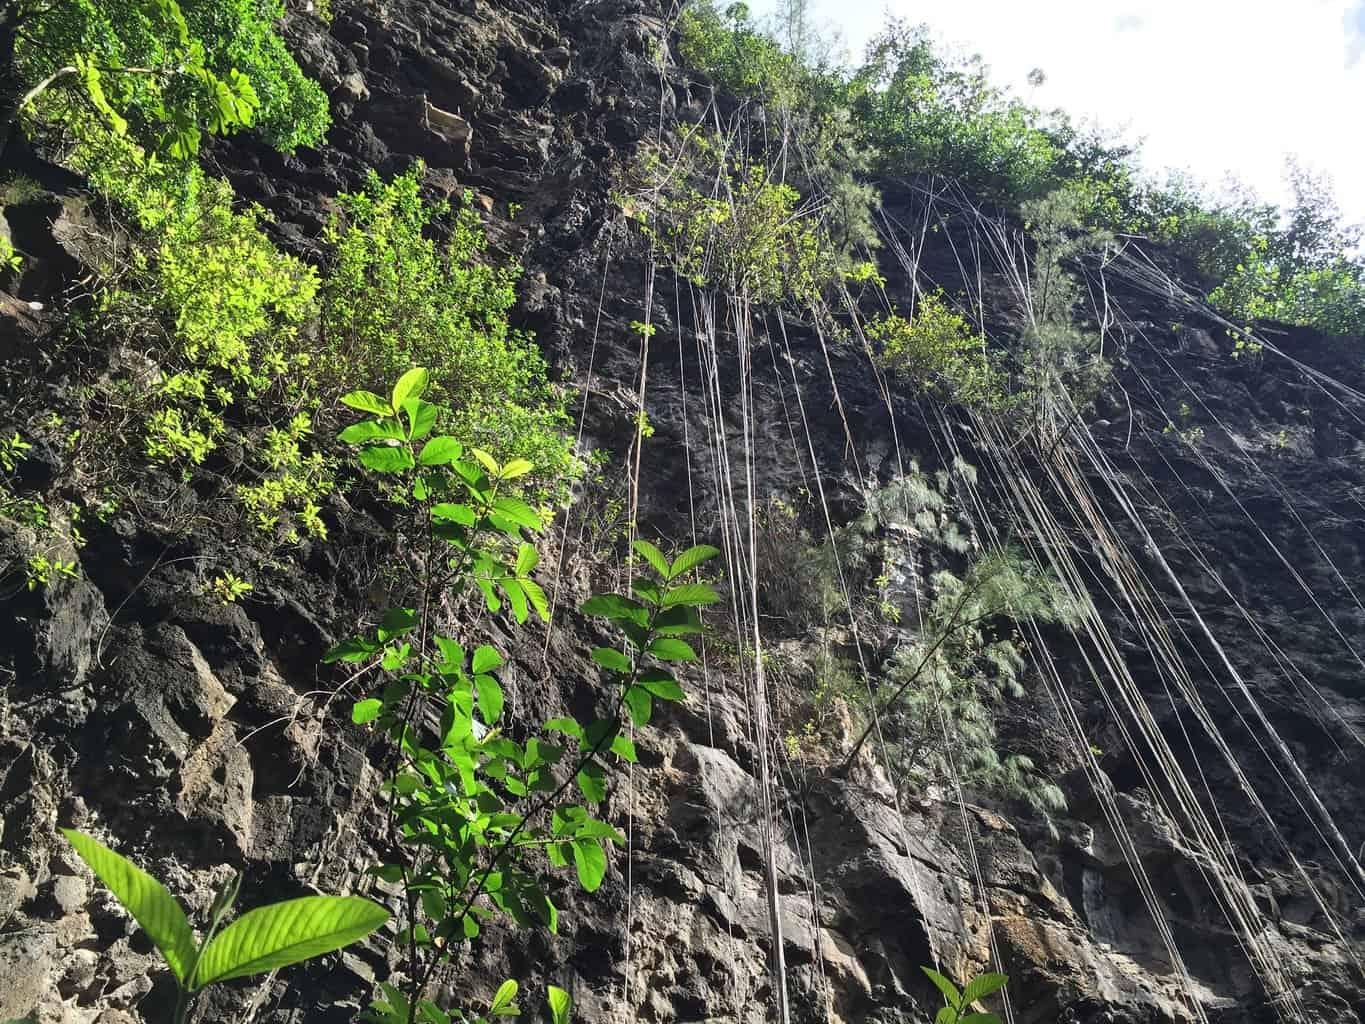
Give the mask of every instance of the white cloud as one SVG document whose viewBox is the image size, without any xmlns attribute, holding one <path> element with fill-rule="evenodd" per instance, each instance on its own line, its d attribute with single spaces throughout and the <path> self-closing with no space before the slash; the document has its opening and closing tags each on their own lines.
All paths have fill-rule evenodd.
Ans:
<svg viewBox="0 0 1365 1024">
<path fill-rule="evenodd" d="M 1344 16 L 1343 21 L 1347 37 L 1347 57 L 1346 68 L 1353 69 L 1365 55 L 1365 0 L 1361 0 L 1358 7 L 1347 11 Z"/>
<path fill-rule="evenodd" d="M 1284 200 L 1283 165 L 1288 153 L 1333 175 L 1347 219 L 1365 221 L 1365 136 L 1358 129 L 1365 76 L 1365 0 L 1051 0 L 1027 5 L 1014 0 L 965 0 L 927 8 L 910 0 L 811 0 L 814 16 L 837 24 L 856 53 L 890 13 L 916 20 L 927 18 L 938 36 L 984 56 L 997 78 L 1044 107 L 1062 107 L 1079 119 L 1092 118 L 1145 139 L 1144 162 L 1152 169 L 1185 168 L 1215 184 L 1231 173 L 1275 201 Z M 1046 71 L 1047 84 L 1030 93 L 1026 74 L 1037 66 Z M 1355 60 L 1348 66 L 1342 63 L 1343 25 Z M 771 1 L 754 0 L 755 14 L 771 9 Z"/>
</svg>

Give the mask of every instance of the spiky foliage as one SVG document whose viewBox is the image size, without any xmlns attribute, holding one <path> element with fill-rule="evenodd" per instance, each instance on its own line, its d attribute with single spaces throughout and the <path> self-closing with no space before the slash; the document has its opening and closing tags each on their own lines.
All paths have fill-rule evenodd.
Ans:
<svg viewBox="0 0 1365 1024">
<path fill-rule="evenodd" d="M 932 594 L 917 638 L 900 648 L 884 668 L 877 699 L 886 701 L 882 727 L 895 746 L 897 765 L 905 784 L 916 789 L 957 780 L 966 785 L 1023 799 L 1046 813 L 1065 807 L 1064 795 L 1023 755 L 1006 753 L 998 748 L 995 718 L 1005 699 L 1025 696 L 1021 680 L 1024 664 L 1019 633 L 1007 625 L 1012 620 L 1071 623 L 1074 614 L 1069 599 L 1058 582 L 1017 552 L 994 552 L 977 557 L 961 575 L 943 570 L 932 575 L 928 585 Z"/>
<path fill-rule="evenodd" d="M 833 544 L 804 545 L 795 512 L 764 521 L 775 542 L 763 548 L 788 578 L 761 591 L 773 616 L 787 615 L 812 642 L 799 657 L 787 646 L 779 676 L 798 693 L 790 699 L 788 745 L 814 759 L 852 758 L 878 722 L 890 747 L 891 773 L 913 792 L 953 782 L 1009 799 L 1022 799 L 1047 814 L 1065 805 L 1061 792 L 1029 757 L 1000 748 L 996 722 L 1006 702 L 1024 696 L 1024 650 L 1015 619 L 1073 625 L 1074 607 L 1058 580 L 1017 552 L 979 552 L 948 499 L 955 482 L 966 485 L 975 480 L 975 468 L 957 459 L 948 469 L 925 475 L 912 463 L 909 473 L 867 494 L 863 511 L 838 531 Z M 851 591 L 847 605 L 833 577 L 836 552 Z M 863 679 L 854 644 L 861 639 L 869 678 Z M 765 561 L 760 579 L 771 580 L 774 566 Z M 930 560 L 955 566 L 929 570 Z"/>
<path fill-rule="evenodd" d="M 1034 253 L 1026 293 L 1023 298 L 1022 321 L 1016 355 L 1022 366 L 1022 390 L 1033 408 L 1038 424 L 1056 419 L 1056 408 L 1083 407 L 1093 401 L 1111 371 L 1102 351 L 1102 336 L 1079 326 L 1076 318 L 1081 299 L 1081 285 L 1072 269 L 1078 257 L 1106 248 L 1113 236 L 1100 229 L 1085 229 L 1080 208 L 1081 197 L 1073 189 L 1060 189 L 1040 199 L 1024 203 L 1022 210 Z"/>
</svg>

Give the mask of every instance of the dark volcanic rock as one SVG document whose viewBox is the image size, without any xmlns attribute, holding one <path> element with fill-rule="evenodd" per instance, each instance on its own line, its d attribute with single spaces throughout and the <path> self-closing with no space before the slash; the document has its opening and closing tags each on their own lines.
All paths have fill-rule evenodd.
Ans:
<svg viewBox="0 0 1365 1024">
<path fill-rule="evenodd" d="M 56 836 L 58 822 L 111 838 L 198 911 L 229 868 L 246 870 L 251 905 L 303 891 L 369 891 L 379 774 L 316 663 L 329 642 L 365 612 L 367 522 L 348 509 L 347 534 L 229 609 L 193 596 L 183 566 L 125 519 L 92 529 L 80 578 L 0 604 L 0 1019 L 33 1014 L 38 1024 L 105 1024 L 166 1019 L 168 991 L 153 950 Z M 587 390 L 586 437 L 622 458 L 630 437 L 646 274 L 610 204 L 612 176 L 675 109 L 694 108 L 705 91 L 650 55 L 669 46 L 661 7 L 646 0 L 393 0 L 380 4 L 335 2 L 331 26 L 293 15 L 287 30 L 304 64 L 326 87 L 336 116 L 326 147 L 285 158 L 246 138 L 216 143 L 210 159 L 244 195 L 273 211 L 281 243 L 313 255 L 334 194 L 423 158 L 433 193 L 478 192 L 496 245 L 527 264 L 518 316 L 537 333 L 559 375 Z M 1111 825 L 1079 775 L 1066 786 L 1073 805 L 1054 836 L 1029 812 L 928 801 L 896 811 L 890 786 L 872 776 L 788 781 L 778 855 L 780 904 L 797 1021 L 928 1022 L 938 1003 L 918 966 L 937 961 L 958 976 L 986 967 L 997 944 L 1019 1021 L 1139 1023 L 1191 1019 Z M 1132 486 L 1171 506 L 1174 523 L 1215 561 L 1223 582 L 1304 676 L 1275 663 L 1220 590 L 1182 559 L 1183 583 L 1217 617 L 1229 648 L 1352 846 L 1365 842 L 1361 734 L 1365 714 L 1365 612 L 1356 596 L 1365 563 L 1365 436 L 1358 409 L 1332 400 L 1283 360 L 1240 366 L 1211 322 L 1168 329 L 1184 312 L 1137 289 L 1121 299 L 1151 330 L 1128 346 L 1096 435 Z M 610 816 L 632 839 L 593 898 L 564 887 L 561 936 L 490 933 L 449 974 L 450 996 L 477 1006 L 506 977 L 570 989 L 581 1021 L 758 1022 L 769 1018 L 768 932 L 755 760 L 743 682 L 714 674 L 688 680 L 693 700 L 639 737 L 642 763 L 612 796 Z M 816 468 L 793 426 L 796 380 L 818 466 L 836 519 L 852 515 L 861 488 L 895 473 L 895 439 L 933 466 L 931 432 L 911 397 L 885 402 L 859 351 L 823 348 L 811 331 L 790 322 L 791 351 L 761 345 L 754 355 L 755 482 L 761 496 L 796 494 Z M 1277 845 L 1241 803 L 1239 781 L 1213 756 L 1197 765 L 1219 803 L 1269 927 L 1266 942 L 1302 985 L 1308 1021 L 1365 1018 L 1359 893 L 1328 868 L 1330 853 L 1295 808 L 1272 760 L 1254 761 L 1253 781 L 1351 931 L 1333 936 Z M 646 407 L 655 432 L 641 478 L 641 523 L 665 537 L 715 536 L 721 486 L 705 444 L 711 431 L 741 444 L 735 406 L 713 425 L 700 382 L 714 372 L 723 403 L 736 398 L 740 363 L 731 337 L 708 368 L 672 312 L 672 282 L 659 275 Z M 1163 901 L 1210 1020 L 1276 1019 L 1188 849 L 1166 828 L 1083 671 L 1068 674 L 1144 865 Z M 229 986 L 204 1003 L 200 1020 L 348 1021 L 394 966 L 375 940 L 269 980 L 253 1004 L 251 985 Z M 598 677 L 583 653 L 594 638 L 572 615 L 559 623 L 543 659 L 538 636 L 524 640 L 506 683 L 512 714 L 590 709 Z M 1363 388 L 1359 350 L 1296 331 L 1282 343 L 1297 360 Z M 8 223 L 32 235 L 44 220 L 59 243 L 80 205 L 47 201 Z M 1162 431 L 1183 399 L 1209 442 L 1202 460 Z M 1238 748 L 1254 749 L 1220 680 L 1198 681 Z M 1168 733 L 1181 729 L 1130 627 L 1124 637 Z M 43 330 L 39 315 L 7 295 L 2 346 Z M 66 247 L 31 243 L 55 281 L 80 259 Z M 586 591 L 590 551 L 568 550 L 566 597 Z M 1323 607 L 1286 581 L 1292 567 Z M 1040 696 L 1029 723 L 1050 720 Z M 988 884 L 977 890 L 969 849 Z M 952 266 L 948 249 L 925 255 Z"/>
</svg>

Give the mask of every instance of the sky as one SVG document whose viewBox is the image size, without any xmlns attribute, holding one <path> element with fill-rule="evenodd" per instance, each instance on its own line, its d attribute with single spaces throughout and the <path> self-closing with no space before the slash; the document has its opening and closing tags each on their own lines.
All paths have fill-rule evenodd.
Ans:
<svg viewBox="0 0 1365 1024">
<path fill-rule="evenodd" d="M 1097 121 L 1103 128 L 1122 130 L 1125 141 L 1143 140 L 1142 163 L 1151 171 L 1179 168 L 1216 187 L 1231 173 L 1269 200 L 1285 203 L 1284 167 L 1287 154 L 1330 177 L 1347 223 L 1365 222 L 1365 0 L 1020 0 L 955 0 L 927 5 L 903 0 L 810 0 L 813 20 L 824 31 L 834 28 L 855 57 L 890 14 L 928 23 L 937 39 L 962 51 L 980 53 L 991 68 L 993 80 L 1043 109 L 1063 108 L 1077 121 Z M 757 17 L 773 10 L 773 0 L 752 0 L 749 7 Z M 1045 72 L 1045 84 L 1032 89 L 1026 79 L 1034 67 Z"/>
</svg>

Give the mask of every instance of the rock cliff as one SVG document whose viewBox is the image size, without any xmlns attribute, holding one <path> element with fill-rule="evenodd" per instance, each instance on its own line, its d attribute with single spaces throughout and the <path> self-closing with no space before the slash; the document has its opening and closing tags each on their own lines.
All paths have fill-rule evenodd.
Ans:
<svg viewBox="0 0 1365 1024">
<path fill-rule="evenodd" d="M 301 891 L 360 891 L 380 778 L 361 733 L 327 699 L 335 683 L 318 659 L 367 607 L 367 557 L 383 531 L 363 510 L 345 509 L 345 529 L 334 543 L 314 545 L 245 602 L 226 606 L 192 595 L 190 563 L 216 544 L 211 536 L 169 545 L 124 514 L 90 528 L 78 578 L 8 598 L 0 619 L 0 1019 L 109 1024 L 166 1019 L 171 998 L 153 950 L 56 837 L 56 823 L 108 829 L 188 903 L 202 909 L 229 868 L 245 868 L 253 903 Z M 586 393 L 585 438 L 622 459 L 631 438 L 646 262 L 621 222 L 610 188 L 636 147 L 710 101 L 708 86 L 672 64 L 665 12 L 649 0 L 335 0 L 332 22 L 292 15 L 287 34 L 301 62 L 329 91 L 335 123 L 325 148 L 283 157 L 243 139 L 214 146 L 209 163 L 276 215 L 277 236 L 294 251 L 312 253 L 332 195 L 422 158 L 430 191 L 475 190 L 497 247 L 527 265 L 518 321 L 535 332 L 559 376 Z M 1115 285 L 1128 336 L 1091 428 L 1119 489 L 1142 504 L 1155 541 L 1353 851 L 1364 842 L 1365 614 L 1357 595 L 1365 551 L 1365 374 L 1360 347 L 1288 330 L 1258 365 L 1236 360 L 1217 320 L 1135 279 Z M 918 966 L 939 961 L 959 975 L 999 962 L 1019 1022 L 1173 1022 L 1193 1019 L 1125 853 L 1083 770 L 1062 779 L 1071 806 L 1051 830 L 1030 811 L 981 799 L 901 799 L 875 767 L 848 774 L 792 765 L 782 772 L 779 890 L 795 1019 L 802 1021 L 930 1021 L 937 1003 Z M 641 762 L 610 797 L 610 818 L 631 836 L 596 897 L 564 891 L 561 935 L 494 933 L 451 974 L 451 991 L 477 1001 L 507 976 L 569 988 L 582 1021 L 766 1021 L 772 1000 L 754 742 L 741 680 L 719 670 L 689 679 L 690 700 L 640 736 Z M 1295 981 L 1307 1021 L 1365 1021 L 1365 922 L 1360 886 L 1297 804 L 1283 757 L 1271 750 L 1172 581 L 1143 563 L 1178 614 L 1171 625 L 1199 690 L 1288 842 L 1274 842 L 1234 775 L 1207 743 L 1178 744 L 1190 721 L 1155 669 L 1151 643 L 1121 600 L 1097 599 L 1164 734 L 1221 815 L 1235 862 L 1266 920 L 1263 942 Z M 927 465 L 935 465 L 934 424 L 911 395 L 885 401 L 859 353 L 832 348 L 792 323 L 792 360 L 755 358 L 755 491 L 793 494 L 813 466 L 788 432 L 792 382 L 800 387 L 814 454 L 837 518 L 848 518 L 863 481 L 891 476 L 894 436 Z M 1207 879 L 1211 868 L 1169 823 L 1073 641 L 1057 636 L 1055 656 L 1209 1021 L 1278 1019 Z M 709 426 L 695 345 L 679 341 L 672 293 L 660 271 L 646 405 L 653 431 L 640 485 L 642 526 L 665 537 L 714 536 L 721 484 L 700 443 Z M 256 985 L 223 988 L 202 1007 L 204 1021 L 350 1021 L 391 966 L 373 941 Z M 588 707 L 597 674 L 584 655 L 592 629 L 563 612 L 546 648 L 523 638 L 506 685 L 512 712 Z M 43 330 L 40 302 L 81 259 L 61 228 L 85 215 L 69 182 L 30 206 L 5 210 L 11 231 L 53 235 L 45 280 L 29 275 L 8 313 L 12 350 Z M 1058 732 L 1058 709 L 1037 686 L 1009 728 L 1036 745 Z M 7 379 L 7 403 L 60 383 L 60 369 L 36 358 Z M 565 605 L 586 594 L 591 547 L 566 536 Z M 1334 933 L 1288 858 L 1292 850 L 1344 926 Z M 715 370 L 724 397 L 732 397 L 740 373 L 730 353 Z M 1146 541 L 1110 506 L 1118 534 L 1140 552 Z M 1101 575 L 1090 538 L 1075 536 L 1080 560 Z M 37 482 L 57 454 L 40 452 L 25 470 Z M 1197 458 L 1178 432 L 1202 430 Z M 924 258 L 951 261 L 946 239 Z M 1185 546 L 1208 557 L 1215 580 Z"/>
</svg>

